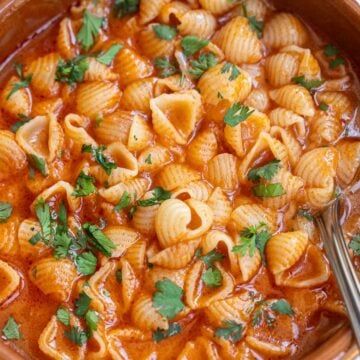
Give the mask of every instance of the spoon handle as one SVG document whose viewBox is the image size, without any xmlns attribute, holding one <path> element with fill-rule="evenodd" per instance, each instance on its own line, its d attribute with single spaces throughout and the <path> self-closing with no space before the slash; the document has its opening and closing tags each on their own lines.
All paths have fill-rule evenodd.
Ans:
<svg viewBox="0 0 360 360">
<path fill-rule="evenodd" d="M 325 210 L 317 220 L 321 236 L 323 240 L 325 250 L 331 266 L 336 278 L 338 285 L 343 297 L 357 342 L 360 348 L 360 282 L 350 257 L 349 253 L 339 221 L 339 199 L 337 199 Z"/>
</svg>

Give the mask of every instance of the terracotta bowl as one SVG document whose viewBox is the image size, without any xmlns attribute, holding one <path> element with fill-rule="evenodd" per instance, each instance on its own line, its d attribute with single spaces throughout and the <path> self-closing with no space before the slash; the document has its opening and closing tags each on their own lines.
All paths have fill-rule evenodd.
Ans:
<svg viewBox="0 0 360 360">
<path fill-rule="evenodd" d="M 360 76 L 360 3 L 355 0 L 271 0 L 278 10 L 283 10 L 292 12 L 299 16 L 314 29 L 316 33 L 336 44 L 347 53 L 356 74 Z M 63 14 L 74 0 L 0 0 L 0 81 L 5 72 L 1 71 L 6 67 L 6 63 L 11 59 L 10 55 L 14 53 L 20 46 L 57 20 L 61 18 Z M 306 360 L 354 360 L 359 358 L 360 353 L 349 328 L 342 328 L 313 352 L 305 357 Z M 16 360 L 27 359 L 7 347 L 0 339 L 0 360 Z"/>
</svg>

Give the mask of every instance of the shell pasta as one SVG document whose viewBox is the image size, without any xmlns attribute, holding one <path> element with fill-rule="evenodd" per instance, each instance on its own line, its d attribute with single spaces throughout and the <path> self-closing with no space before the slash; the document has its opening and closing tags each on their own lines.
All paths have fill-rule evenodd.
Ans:
<svg viewBox="0 0 360 360">
<path fill-rule="evenodd" d="M 44 36 L 46 42 L 31 42 L 0 82 L 0 329 L 4 342 L 11 342 L 30 359 L 101 360 L 300 359 L 349 322 L 313 218 L 357 179 L 360 162 L 360 145 L 354 124 L 359 94 L 351 66 L 334 45 L 321 43 L 295 14 L 276 12 L 265 0 L 81 0 Z M 344 225 L 351 254 L 360 265 L 360 226 L 357 213 L 349 213 Z"/>
</svg>

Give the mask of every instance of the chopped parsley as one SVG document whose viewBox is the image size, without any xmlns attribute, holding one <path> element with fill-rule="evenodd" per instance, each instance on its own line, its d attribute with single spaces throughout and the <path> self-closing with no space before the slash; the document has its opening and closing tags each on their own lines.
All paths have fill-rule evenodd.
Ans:
<svg viewBox="0 0 360 360">
<path fill-rule="evenodd" d="M 114 11 L 115 15 L 119 18 L 121 18 L 127 15 L 131 15 L 136 13 L 139 9 L 139 4 L 140 0 L 115 0 L 114 7 Z"/>
<path fill-rule="evenodd" d="M 113 44 L 108 50 L 104 52 L 102 52 L 96 56 L 96 60 L 101 63 L 105 65 L 110 65 L 114 58 L 117 54 L 123 47 L 123 45 L 121 44 Z"/>
<path fill-rule="evenodd" d="M 75 302 L 75 313 L 78 317 L 82 317 L 83 318 L 88 310 L 91 302 L 91 298 L 86 294 L 83 292 L 81 292 Z"/>
<path fill-rule="evenodd" d="M 212 67 L 216 65 L 218 61 L 216 56 L 211 52 L 201 54 L 197 60 L 193 60 L 190 62 L 191 68 L 189 69 L 189 73 L 196 78 L 200 78 L 203 74 L 205 72 Z"/>
<path fill-rule="evenodd" d="M 83 145 L 82 148 L 82 152 L 89 153 L 90 153 L 98 164 L 103 168 L 107 175 L 110 175 L 113 169 L 117 168 L 117 165 L 113 162 L 107 159 L 103 152 L 106 148 L 106 147 L 102 145 L 103 146 L 96 147 L 89 145 Z"/>
<path fill-rule="evenodd" d="M 151 198 L 143 200 L 138 200 L 137 204 L 142 207 L 146 207 L 155 205 L 159 204 L 168 199 L 170 199 L 171 195 L 171 192 L 167 191 L 161 187 L 155 187 L 153 190 L 152 195 L 153 195 Z"/>
<path fill-rule="evenodd" d="M 156 291 L 153 296 L 152 300 L 154 308 L 163 316 L 169 319 L 172 319 L 185 308 L 185 306 L 181 299 L 183 295 L 183 290 L 173 282 L 166 278 L 156 282 L 155 285 Z"/>
<path fill-rule="evenodd" d="M 215 267 L 210 267 L 203 273 L 201 278 L 204 283 L 207 287 L 213 288 L 221 286 L 222 280 L 223 278 L 221 272 Z"/>
<path fill-rule="evenodd" d="M 151 153 L 145 158 L 144 162 L 147 164 L 151 165 L 152 163 Z"/>
<path fill-rule="evenodd" d="M 117 269 L 115 274 L 116 280 L 118 283 L 122 283 L 122 271 L 121 269 Z"/>
<path fill-rule="evenodd" d="M 12 83 L 12 88 L 8 94 L 5 100 L 9 100 L 11 96 L 19 90 L 23 88 L 28 88 L 32 79 L 32 75 L 24 76 L 23 71 L 23 65 L 18 63 L 14 63 L 15 70 L 16 72 L 20 80 L 20 81 Z"/>
<path fill-rule="evenodd" d="M 11 316 L 10 316 L 2 330 L 2 332 L 6 340 L 17 340 L 21 339 L 22 335 L 20 331 L 20 327 L 19 326 L 16 322 L 14 318 Z"/>
<path fill-rule="evenodd" d="M 34 154 L 28 154 L 28 160 L 30 165 L 32 169 L 34 169 L 38 170 L 41 174 L 41 175 L 45 177 L 48 175 L 48 171 L 46 163 L 44 159 Z"/>
<path fill-rule="evenodd" d="M 241 340 L 243 333 L 243 325 L 232 320 L 227 320 L 229 321 L 224 321 L 223 326 L 224 327 L 220 327 L 215 330 L 215 335 L 216 337 L 220 337 L 230 341 L 233 343 L 235 343 Z"/>
<path fill-rule="evenodd" d="M 115 211 L 119 211 L 123 209 L 128 207 L 131 203 L 131 198 L 130 194 L 126 191 L 125 190 L 121 197 L 118 203 L 114 208 Z"/>
<path fill-rule="evenodd" d="M 304 75 L 303 75 L 301 76 L 300 76 L 292 78 L 292 81 L 296 84 L 298 84 L 302 86 L 308 90 L 311 91 L 318 88 L 322 85 L 324 81 L 320 79 L 306 79 Z"/>
<path fill-rule="evenodd" d="M 289 316 L 293 316 L 295 313 L 290 304 L 284 299 L 280 299 L 273 302 L 265 301 L 260 301 L 259 306 L 255 312 L 254 311 L 252 322 L 253 326 L 257 326 L 264 323 L 269 327 L 273 327 L 276 320 L 275 314 L 280 314 Z"/>
<path fill-rule="evenodd" d="M 165 57 L 159 57 L 155 59 L 154 64 L 155 68 L 160 71 L 159 75 L 161 78 L 165 78 L 176 74 L 179 72 L 177 65 L 171 62 Z"/>
<path fill-rule="evenodd" d="M 261 179 L 270 180 L 276 175 L 280 168 L 281 167 L 280 160 L 274 159 L 276 160 L 271 161 L 265 165 L 260 167 L 254 168 L 251 169 L 248 174 L 248 179 L 252 181 L 257 181 Z"/>
<path fill-rule="evenodd" d="M 87 326 L 90 330 L 91 331 L 95 331 L 97 330 L 97 326 L 99 319 L 98 313 L 96 311 L 92 310 L 88 310 L 85 315 L 85 319 Z"/>
<path fill-rule="evenodd" d="M 329 67 L 332 69 L 336 69 L 338 66 L 343 65 L 345 64 L 345 60 L 340 55 L 339 57 L 340 51 L 340 50 L 333 45 L 331 44 L 329 44 L 325 46 L 324 51 L 324 55 L 329 58 L 333 58 L 329 61 Z"/>
<path fill-rule="evenodd" d="M 261 184 L 255 185 L 252 189 L 253 194 L 258 197 L 265 197 L 263 198 L 275 197 L 284 195 L 286 192 L 281 183 L 272 183 L 268 184 Z"/>
<path fill-rule="evenodd" d="M 331 69 L 335 69 L 341 65 L 344 65 L 345 64 L 345 60 L 343 58 L 339 57 L 338 57 L 334 59 L 329 62 L 329 65 Z"/>
<path fill-rule="evenodd" d="M 247 9 L 245 4 L 243 4 L 242 7 L 244 16 L 248 19 L 250 27 L 256 34 L 259 39 L 262 38 L 263 33 L 264 23 L 263 21 L 258 21 L 255 16 L 248 16 L 248 14 Z"/>
<path fill-rule="evenodd" d="M 348 245 L 351 250 L 353 250 L 354 254 L 358 256 L 360 255 L 360 234 L 356 234 L 358 235 L 353 236 Z"/>
<path fill-rule="evenodd" d="M 59 307 L 56 313 L 57 320 L 66 326 L 69 326 L 70 324 L 70 313 L 68 309 L 64 307 Z"/>
<path fill-rule="evenodd" d="M 310 221 L 314 221 L 314 216 L 308 211 L 303 209 L 299 209 L 301 210 L 298 210 L 298 215 L 301 216 Z"/>
<path fill-rule="evenodd" d="M 31 118 L 23 114 L 18 114 L 18 117 L 20 120 L 11 125 L 10 130 L 14 133 L 16 133 L 20 127 L 21 127 L 31 120 Z"/>
<path fill-rule="evenodd" d="M 88 237 L 88 242 L 95 248 L 109 258 L 112 254 L 112 250 L 116 249 L 116 245 L 102 232 L 98 226 L 88 223 L 84 223 L 82 227 Z"/>
<path fill-rule="evenodd" d="M 224 257 L 225 256 L 216 250 L 217 249 L 212 250 L 206 254 L 205 255 L 201 255 L 201 249 L 198 249 L 195 254 L 199 259 L 203 261 L 206 266 L 208 268 L 213 266 L 215 262 L 220 261 L 222 261 Z"/>
<path fill-rule="evenodd" d="M 56 71 L 55 78 L 56 81 L 64 83 L 71 85 L 82 82 L 84 79 L 85 73 L 88 69 L 89 65 L 87 57 L 82 55 L 80 55 L 72 59 L 64 61 L 63 59 L 59 60 Z"/>
<path fill-rule="evenodd" d="M 162 39 L 168 41 L 172 40 L 177 34 L 177 29 L 174 27 L 168 25 L 156 24 L 158 25 L 154 25 L 152 28 L 154 32 L 159 39 Z"/>
<path fill-rule="evenodd" d="M 185 36 L 181 41 L 181 46 L 183 50 L 183 52 L 187 57 L 193 55 L 203 48 L 208 45 L 209 41 L 210 40 L 207 40 L 201 39 L 195 36 Z"/>
<path fill-rule="evenodd" d="M 96 192 L 96 188 L 94 184 L 95 183 L 95 179 L 91 176 L 90 175 L 86 175 L 83 171 L 81 171 L 76 181 L 74 192 L 71 194 L 76 197 L 83 197 L 87 196 Z"/>
<path fill-rule="evenodd" d="M 231 63 L 227 62 L 226 62 L 221 69 L 222 74 L 231 72 L 230 73 L 229 80 L 232 81 L 236 79 L 240 74 L 240 72 L 239 68 L 235 65 Z"/>
<path fill-rule="evenodd" d="M 239 103 L 235 103 L 228 109 L 226 113 L 224 118 L 224 122 L 231 127 L 235 127 L 236 126 L 240 123 L 246 120 L 255 110 L 250 110 L 250 108 Z"/>
<path fill-rule="evenodd" d="M 324 48 L 324 52 L 325 56 L 330 57 L 332 57 L 338 55 L 340 52 L 338 48 L 331 44 L 327 44 Z"/>
<path fill-rule="evenodd" d="M 152 337 L 153 341 L 158 342 L 159 342 L 165 339 L 176 335 L 180 333 L 181 331 L 181 326 L 177 323 L 170 323 L 169 326 L 170 327 L 166 330 L 158 329 L 155 331 L 153 333 Z"/>
<path fill-rule="evenodd" d="M 289 316 L 293 316 L 294 314 L 294 312 L 291 306 L 286 300 L 282 299 L 276 301 L 271 304 L 271 309 L 276 312 L 280 314 L 288 315 Z"/>
<path fill-rule="evenodd" d="M 84 345 L 87 341 L 88 340 L 88 336 L 86 332 L 77 326 L 72 326 L 74 327 L 70 327 L 70 329 L 65 331 L 64 333 L 65 337 L 69 339 L 72 342 L 79 346 L 80 346 Z"/>
<path fill-rule="evenodd" d="M 325 111 L 325 112 L 328 111 L 329 107 L 329 105 L 324 102 L 321 102 L 319 105 L 320 110 Z"/>
<path fill-rule="evenodd" d="M 92 252 L 84 252 L 82 253 L 76 257 L 76 265 L 77 269 L 81 274 L 86 275 L 92 275 L 96 270 L 97 263 L 97 259 Z"/>
<path fill-rule="evenodd" d="M 99 33 L 101 27 L 103 23 L 103 18 L 100 18 L 92 14 L 87 10 L 85 10 L 83 16 L 83 23 L 76 37 L 78 41 L 81 45 L 84 50 L 87 51 L 94 45 L 95 40 Z"/>
<path fill-rule="evenodd" d="M 12 213 L 13 209 L 12 204 L 5 202 L 1 202 L 0 200 L 0 223 L 2 223 L 8 220 L 10 217 Z"/>
</svg>

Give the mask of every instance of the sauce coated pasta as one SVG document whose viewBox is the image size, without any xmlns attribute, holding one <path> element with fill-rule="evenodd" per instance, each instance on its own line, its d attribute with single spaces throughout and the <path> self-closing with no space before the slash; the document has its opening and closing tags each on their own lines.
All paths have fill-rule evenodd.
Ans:
<svg viewBox="0 0 360 360">
<path fill-rule="evenodd" d="M 20 52 L 0 89 L 0 322 L 2 340 L 29 359 L 81 360 L 86 359 L 300 359 L 349 322 L 313 218 L 355 178 L 360 161 L 360 142 L 346 135 L 355 135 L 354 120 L 358 105 L 354 74 L 338 48 L 318 40 L 307 26 L 293 14 L 277 12 L 263 0 L 82 0 L 55 26 Z M 359 217 L 355 206 L 344 227 L 356 265 L 360 254 Z"/>
</svg>

